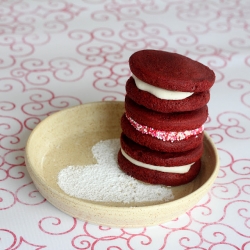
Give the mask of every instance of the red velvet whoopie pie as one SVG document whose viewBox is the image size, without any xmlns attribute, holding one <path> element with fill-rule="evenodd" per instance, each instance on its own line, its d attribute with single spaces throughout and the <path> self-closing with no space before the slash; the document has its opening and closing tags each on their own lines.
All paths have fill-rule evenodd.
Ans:
<svg viewBox="0 0 250 250">
<path fill-rule="evenodd" d="M 156 111 L 167 113 L 188 111 L 198 109 L 207 104 L 210 98 L 209 90 L 214 83 L 215 79 L 215 75 L 213 71 L 206 66 L 185 56 L 176 53 L 154 50 L 142 50 L 133 54 L 129 59 L 129 63 L 132 75 L 128 80 L 126 84 L 126 92 L 129 97 L 139 104 Z"/>
</svg>

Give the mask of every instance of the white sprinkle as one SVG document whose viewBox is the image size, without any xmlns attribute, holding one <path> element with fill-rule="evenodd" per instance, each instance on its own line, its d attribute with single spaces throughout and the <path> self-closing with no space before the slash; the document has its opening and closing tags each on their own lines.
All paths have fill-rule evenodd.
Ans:
<svg viewBox="0 0 250 250">
<path fill-rule="evenodd" d="M 117 155 L 120 148 L 120 143 L 119 139 L 113 139 L 109 140 L 101 141 L 94 145 L 92 149 L 92 153 L 97 161 L 97 164 L 85 166 L 69 166 L 58 173 L 58 184 L 64 192 L 71 196 L 92 201 L 107 202 L 118 202 L 125 203 L 155 201 L 167 201 L 173 199 L 173 195 L 171 189 L 160 185 L 150 185 L 140 182 L 121 171 L 117 162 Z"/>
</svg>

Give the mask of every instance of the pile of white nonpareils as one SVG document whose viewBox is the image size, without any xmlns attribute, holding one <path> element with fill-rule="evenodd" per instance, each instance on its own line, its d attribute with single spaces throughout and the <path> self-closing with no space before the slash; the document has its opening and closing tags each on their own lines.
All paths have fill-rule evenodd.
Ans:
<svg viewBox="0 0 250 250">
<path fill-rule="evenodd" d="M 121 171 L 117 163 L 117 154 L 120 147 L 119 139 L 111 139 L 109 140 L 101 141 L 94 145 L 92 149 L 93 155 L 98 163 L 96 164 L 85 166 L 69 166 L 58 173 L 58 184 L 63 191 L 69 195 L 75 197 L 87 200 L 102 202 L 119 202 L 126 203 L 156 201 L 167 201 L 173 199 L 172 191 L 164 186 L 156 185 L 151 185 L 145 184 L 127 175 Z"/>
</svg>

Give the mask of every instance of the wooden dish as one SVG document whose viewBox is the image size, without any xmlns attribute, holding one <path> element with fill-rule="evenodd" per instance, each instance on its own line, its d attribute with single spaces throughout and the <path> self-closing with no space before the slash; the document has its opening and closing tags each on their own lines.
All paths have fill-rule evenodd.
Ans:
<svg viewBox="0 0 250 250">
<path fill-rule="evenodd" d="M 202 168 L 197 178 L 188 184 L 181 186 L 171 188 L 175 198 L 169 202 L 139 203 L 126 205 L 117 203 L 110 203 L 96 202 L 75 198 L 68 195 L 61 190 L 57 183 L 57 177 L 60 170 L 70 165 L 87 165 L 95 163 L 91 151 L 92 146 L 101 140 L 115 138 L 119 138 L 121 132 L 120 125 L 120 118 L 124 111 L 124 102 L 98 102 L 78 106 L 60 111 L 50 116 L 43 121 L 34 129 L 29 138 L 26 147 L 25 161 L 29 173 L 35 185 L 41 194 L 52 204 L 60 210 L 73 217 L 96 224 L 117 227 L 140 227 L 156 225 L 172 220 L 185 212 L 194 206 L 208 191 L 216 178 L 219 167 L 219 160 L 217 151 L 212 141 L 206 133 L 204 139 L 204 153 L 202 157 Z"/>
</svg>

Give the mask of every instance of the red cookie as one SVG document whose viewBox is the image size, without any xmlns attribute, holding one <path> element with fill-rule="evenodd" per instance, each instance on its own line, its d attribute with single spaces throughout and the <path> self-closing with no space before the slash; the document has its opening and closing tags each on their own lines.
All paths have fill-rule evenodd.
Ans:
<svg viewBox="0 0 250 250">
<path fill-rule="evenodd" d="M 170 131 L 181 131 L 197 129 L 204 124 L 207 118 L 208 114 L 208 109 L 207 105 L 197 110 L 184 112 L 166 113 L 162 113 L 150 110 L 136 103 L 131 99 L 126 96 L 125 101 L 125 106 L 126 114 L 135 121 L 141 125 L 145 125 L 152 128 L 159 130 Z"/>
<path fill-rule="evenodd" d="M 203 133 L 189 137 L 188 139 L 181 140 L 177 140 L 173 142 L 169 141 L 164 141 L 151 136 L 152 135 L 144 134 L 136 130 L 130 123 L 124 114 L 121 119 L 121 127 L 124 134 L 135 142 L 139 144 L 147 147 L 153 150 L 161 151 L 166 152 L 181 152 L 189 150 L 198 147 L 203 141 Z"/>
<path fill-rule="evenodd" d="M 130 139 L 124 134 L 122 133 L 120 140 L 121 142 L 121 147 L 124 152 L 135 160 L 141 162 L 157 166 L 168 166 L 166 167 L 175 166 L 182 166 L 195 162 L 201 158 L 203 151 L 203 143 L 202 143 L 197 147 L 191 150 L 183 152 L 163 152 L 152 150 L 144 146 L 142 146 L 136 143 Z"/>
<path fill-rule="evenodd" d="M 200 170 L 201 165 L 201 161 L 199 160 L 193 164 L 188 172 L 183 174 L 175 173 L 165 173 L 160 171 L 148 169 L 147 168 L 139 167 L 132 163 L 124 157 L 120 150 L 118 154 L 118 163 L 122 171 L 123 171 L 127 174 L 137 179 L 147 183 L 154 184 L 160 184 L 168 186 L 176 186 L 185 184 L 193 180 L 198 174 Z"/>
<path fill-rule="evenodd" d="M 180 100 L 168 100 L 160 99 L 148 92 L 138 89 L 136 85 L 133 77 L 130 77 L 127 82 L 126 84 L 126 88 L 127 96 L 135 102 L 149 109 L 156 111 L 165 113 L 190 111 L 198 109 L 206 105 L 210 99 L 210 95 L 209 91 L 199 92 L 195 93 L 192 95 L 184 99 Z"/>
<path fill-rule="evenodd" d="M 189 58 L 176 53 L 172 53 L 164 51 L 152 50 L 142 50 L 135 53 L 130 57 L 129 62 L 130 68 L 132 72 L 136 77 L 145 82 L 149 84 L 163 89 L 179 91 L 186 92 L 202 92 L 210 89 L 214 83 L 215 79 L 215 75 L 213 71 L 206 66 L 200 63 Z"/>
</svg>

